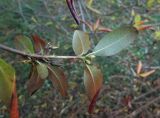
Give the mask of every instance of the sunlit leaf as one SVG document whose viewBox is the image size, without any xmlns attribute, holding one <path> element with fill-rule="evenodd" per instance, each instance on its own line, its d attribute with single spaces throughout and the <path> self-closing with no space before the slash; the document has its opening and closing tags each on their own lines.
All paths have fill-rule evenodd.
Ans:
<svg viewBox="0 0 160 118">
<path fill-rule="evenodd" d="M 139 14 L 135 14 L 134 17 L 134 27 L 138 28 L 145 23 L 144 22 L 143 20 L 142 22 L 141 16 Z"/>
<path fill-rule="evenodd" d="M 140 72 L 139 76 L 145 78 L 149 76 L 155 72 L 155 70 L 152 70 L 147 72 L 141 73 Z"/>
<path fill-rule="evenodd" d="M 150 8 L 154 5 L 155 1 L 156 0 L 147 0 L 147 7 Z"/>
<path fill-rule="evenodd" d="M 39 61 L 36 67 L 37 67 L 38 76 L 39 75 L 41 79 L 46 79 L 48 76 L 48 70 L 47 65 L 40 62 Z"/>
<path fill-rule="evenodd" d="M 139 74 L 141 72 L 142 68 L 142 62 L 140 60 L 137 65 L 136 73 Z"/>
<path fill-rule="evenodd" d="M 91 6 L 93 2 L 93 0 L 86 0 L 86 4 L 89 6 Z"/>
<path fill-rule="evenodd" d="M 61 94 L 63 96 L 67 96 L 67 87 L 68 89 L 67 79 L 62 69 L 58 67 L 48 67 L 49 73 L 49 78 L 52 82 L 53 84 Z"/>
<path fill-rule="evenodd" d="M 141 16 L 138 14 L 136 14 L 134 18 L 134 20 L 135 24 L 139 24 L 139 23 L 141 20 Z"/>
<path fill-rule="evenodd" d="M 84 72 L 84 83 L 87 94 L 90 100 L 92 100 L 97 92 L 102 87 L 103 77 L 101 70 L 97 67 L 93 65 L 86 65 Z"/>
<path fill-rule="evenodd" d="M 74 51 L 76 55 L 82 55 L 87 53 L 90 48 L 90 42 L 88 33 L 78 30 L 77 29 L 74 33 L 72 42 L 72 46 Z"/>
<path fill-rule="evenodd" d="M 98 10 L 90 6 L 87 6 L 88 9 L 97 14 L 102 15 L 102 13 Z"/>
<path fill-rule="evenodd" d="M 33 41 L 29 40 L 31 39 L 25 36 L 19 35 L 15 37 L 15 45 L 17 49 L 22 50 L 28 53 L 34 53 L 34 50 L 32 42 Z"/>
<path fill-rule="evenodd" d="M 30 77 L 27 83 L 27 89 L 30 95 L 31 95 L 35 92 L 43 85 L 44 81 L 44 79 L 41 79 L 39 75 L 38 74 L 37 70 L 36 65 L 33 65 L 31 71 Z"/>
<path fill-rule="evenodd" d="M 96 46 L 92 54 L 96 55 L 97 56 L 110 56 L 114 55 L 118 53 L 129 46 L 133 41 L 134 40 L 136 39 L 138 33 L 136 29 L 130 26 L 125 26 L 120 28 L 119 28 L 109 33 L 101 39 L 99 43 Z"/>
<path fill-rule="evenodd" d="M 93 0 L 86 0 L 86 2 L 87 8 L 93 12 L 101 15 L 102 13 L 98 10 L 92 7 Z"/>
<path fill-rule="evenodd" d="M 154 34 L 154 38 L 157 40 L 160 40 L 160 31 L 156 31 Z"/>
<path fill-rule="evenodd" d="M 14 85 L 13 92 L 11 100 L 10 109 L 10 118 L 19 118 L 19 114 L 18 103 L 18 99 L 16 89 L 16 84 L 14 80 Z"/>
<path fill-rule="evenodd" d="M 0 100 L 2 100 L 7 106 L 10 102 L 13 90 L 15 78 L 15 71 L 12 66 L 8 64 L 2 59 L 0 59 Z"/>
</svg>

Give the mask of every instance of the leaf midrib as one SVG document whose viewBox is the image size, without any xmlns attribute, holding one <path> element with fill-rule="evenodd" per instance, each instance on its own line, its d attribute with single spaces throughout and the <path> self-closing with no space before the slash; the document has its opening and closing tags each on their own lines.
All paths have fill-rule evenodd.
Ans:
<svg viewBox="0 0 160 118">
<path fill-rule="evenodd" d="M 62 88 L 63 92 L 64 94 L 65 92 L 65 91 L 61 82 L 58 78 L 59 78 L 57 74 L 56 75 L 56 71 L 55 73 L 49 66 L 49 68 L 53 74 L 54 74 L 56 79 L 57 79 L 59 83 L 61 88 Z"/>
<path fill-rule="evenodd" d="M 92 79 L 91 79 L 93 83 L 94 89 L 94 95 L 96 92 L 96 85 L 94 79 L 94 75 L 93 77 L 92 71 L 91 71 L 89 66 L 87 66 L 88 69 L 90 73 Z"/>
<path fill-rule="evenodd" d="M 103 48 L 93 52 L 90 54 L 94 54 L 103 50 L 106 48 L 108 48 L 117 43 L 124 39 L 124 38 L 128 36 L 128 34 L 125 35 L 125 36 L 114 42 L 108 45 Z"/>
</svg>

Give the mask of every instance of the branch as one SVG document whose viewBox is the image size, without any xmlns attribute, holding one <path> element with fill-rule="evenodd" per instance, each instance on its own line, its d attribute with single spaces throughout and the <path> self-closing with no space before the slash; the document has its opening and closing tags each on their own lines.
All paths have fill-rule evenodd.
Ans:
<svg viewBox="0 0 160 118">
<path fill-rule="evenodd" d="M 82 57 L 78 56 L 62 56 L 50 55 L 46 55 L 32 54 L 26 53 L 26 52 L 11 48 L 2 44 L 0 44 L 0 49 L 13 53 L 20 55 L 24 57 L 27 57 L 33 59 L 42 59 L 46 60 L 57 59 L 82 59 Z"/>
<path fill-rule="evenodd" d="M 157 87 L 150 91 L 139 96 L 131 101 L 131 105 L 132 104 L 136 101 L 141 99 L 147 96 L 156 92 L 160 89 L 160 86 Z M 116 117 L 117 116 L 121 113 L 125 111 L 124 110 L 127 108 L 125 106 L 123 109 L 122 107 L 119 111 L 115 112 L 114 116 Z M 142 107 L 143 107 L 143 106 L 142 105 Z"/>
<path fill-rule="evenodd" d="M 68 7 L 74 19 L 78 25 L 80 24 L 79 17 L 74 6 L 74 1 L 72 0 L 66 0 Z"/>
<path fill-rule="evenodd" d="M 160 101 L 160 96 L 156 98 L 144 105 L 139 108 L 131 113 L 131 114 L 128 115 L 127 118 L 134 118 L 136 116 L 146 108 L 150 106 L 152 104 L 158 101 Z"/>
<path fill-rule="evenodd" d="M 147 96 L 154 93 L 159 90 L 160 90 L 160 86 L 157 86 L 157 87 L 148 92 L 141 95 L 133 100 L 132 103 L 134 103 L 134 102 Z"/>
<path fill-rule="evenodd" d="M 85 19 L 82 7 L 80 1 L 78 1 L 78 3 L 81 15 L 83 21 L 85 22 Z M 83 31 L 87 32 L 86 31 L 86 27 L 85 24 L 82 24 Z"/>
</svg>

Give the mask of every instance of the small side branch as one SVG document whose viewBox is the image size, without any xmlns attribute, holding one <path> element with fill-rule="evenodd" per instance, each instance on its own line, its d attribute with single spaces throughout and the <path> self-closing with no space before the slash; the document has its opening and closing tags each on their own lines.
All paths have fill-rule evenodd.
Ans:
<svg viewBox="0 0 160 118">
<path fill-rule="evenodd" d="M 160 101 L 160 96 L 156 98 L 146 104 L 134 111 L 130 114 L 126 117 L 128 118 L 133 118 L 139 114 L 141 112 L 152 104 L 158 101 Z"/>
</svg>

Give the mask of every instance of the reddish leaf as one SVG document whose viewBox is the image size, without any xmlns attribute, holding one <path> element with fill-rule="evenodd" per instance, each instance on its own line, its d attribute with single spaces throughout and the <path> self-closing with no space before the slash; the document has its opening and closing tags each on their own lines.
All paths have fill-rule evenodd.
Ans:
<svg viewBox="0 0 160 118">
<path fill-rule="evenodd" d="M 44 49 L 45 49 L 46 43 L 45 41 L 40 38 L 37 34 L 36 34 L 32 35 L 32 36 L 34 43 L 35 52 L 38 53 Z"/>
<path fill-rule="evenodd" d="M 60 92 L 62 96 L 67 96 L 67 90 L 68 86 L 66 77 L 62 69 L 58 67 L 55 68 L 54 66 L 54 68 L 48 67 L 49 73 L 49 78 L 52 82 L 54 86 L 55 84 L 55 86 L 59 92 Z"/>
<path fill-rule="evenodd" d="M 101 70 L 99 69 L 94 65 L 86 65 L 84 72 L 84 83 L 85 87 L 88 97 L 91 102 L 89 106 L 88 112 L 91 113 L 93 110 L 96 103 L 96 99 L 100 90 L 102 86 L 103 80 L 103 76 Z"/>
<path fill-rule="evenodd" d="M 92 65 L 86 65 L 84 72 L 84 83 L 87 94 L 90 100 L 94 100 L 93 99 L 97 92 L 102 86 L 103 80 L 103 76 L 100 69 L 99 70 L 96 66 Z"/>
<path fill-rule="evenodd" d="M 44 79 L 41 79 L 39 75 L 38 74 L 37 70 L 36 65 L 33 65 L 32 68 L 30 76 L 30 78 L 27 83 L 27 89 L 30 95 L 31 95 L 35 92 L 43 85 L 44 81 Z"/>
<path fill-rule="evenodd" d="M 13 94 L 12 95 L 10 107 L 10 118 L 19 118 L 19 114 L 18 105 L 18 100 L 16 90 L 16 83 L 14 82 Z"/>
<path fill-rule="evenodd" d="M 132 108 L 131 102 L 132 98 L 131 96 L 126 96 L 122 99 L 122 103 L 129 108 Z"/>
<path fill-rule="evenodd" d="M 93 30 L 96 31 L 100 24 L 100 19 L 97 19 L 96 23 L 93 25 Z"/>
<path fill-rule="evenodd" d="M 153 27 L 149 25 L 144 25 L 136 28 L 138 29 L 136 30 L 140 31 L 153 29 Z"/>
<path fill-rule="evenodd" d="M 15 75 L 15 71 L 13 67 L 5 61 L 4 60 L 0 58 L 0 101 L 4 103 L 4 104 L 8 106 L 10 103 L 13 91 L 14 86 L 14 82 L 16 78 Z"/>
<path fill-rule="evenodd" d="M 99 31 L 104 32 L 111 32 L 112 30 L 108 28 L 101 26 L 99 26 L 98 29 Z"/>
<path fill-rule="evenodd" d="M 80 24 L 80 20 L 78 15 L 75 9 L 75 7 L 73 3 L 74 0 L 66 0 L 68 7 L 74 19 L 78 25 Z"/>
<path fill-rule="evenodd" d="M 90 103 L 88 110 L 89 113 L 92 113 L 94 109 L 98 95 L 100 90 L 97 91 L 97 92 Z"/>
</svg>

